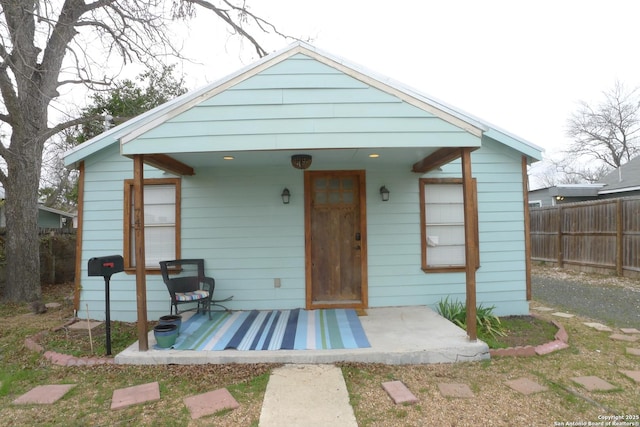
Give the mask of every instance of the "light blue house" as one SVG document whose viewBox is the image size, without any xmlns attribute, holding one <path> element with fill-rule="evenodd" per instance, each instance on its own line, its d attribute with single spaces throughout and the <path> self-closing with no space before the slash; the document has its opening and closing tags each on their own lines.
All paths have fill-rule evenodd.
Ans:
<svg viewBox="0 0 640 427">
<path fill-rule="evenodd" d="M 212 84 L 183 96 L 112 129 L 66 153 L 65 164 L 81 170 L 78 236 L 81 246 L 77 262 L 77 285 L 81 292 L 76 307 L 82 316 L 87 306 L 93 318 L 104 314 L 104 279 L 86 276 L 89 258 L 122 253 L 126 271 L 111 277 L 111 319 L 131 321 L 146 315 L 151 321 L 169 312 L 169 297 L 158 270 L 160 260 L 180 258 L 204 258 L 208 275 L 216 279 L 216 297 L 234 296 L 230 309 L 264 309 L 433 305 L 445 297 L 495 306 L 496 315 L 527 314 L 528 255 L 526 241 L 526 165 L 541 158 L 541 149 L 449 106 L 304 43 L 296 43 Z M 144 244 L 135 245 L 135 212 L 144 213 Z M 144 205 L 135 204 L 135 195 L 144 178 Z M 146 263 L 142 266 L 135 256 L 143 252 Z"/>
</svg>

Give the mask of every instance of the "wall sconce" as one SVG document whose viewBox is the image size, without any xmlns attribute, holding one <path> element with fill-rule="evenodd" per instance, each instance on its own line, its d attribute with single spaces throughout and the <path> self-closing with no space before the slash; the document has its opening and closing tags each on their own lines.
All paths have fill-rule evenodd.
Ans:
<svg viewBox="0 0 640 427">
<path fill-rule="evenodd" d="M 381 200 L 384 202 L 389 201 L 390 193 L 388 189 L 384 185 L 380 188 L 379 193 L 380 191 Z"/>
<path fill-rule="evenodd" d="M 290 190 L 289 192 L 288 188 L 284 188 L 284 189 L 281 194 L 281 196 L 283 204 L 289 204 L 290 200 Z"/>
</svg>

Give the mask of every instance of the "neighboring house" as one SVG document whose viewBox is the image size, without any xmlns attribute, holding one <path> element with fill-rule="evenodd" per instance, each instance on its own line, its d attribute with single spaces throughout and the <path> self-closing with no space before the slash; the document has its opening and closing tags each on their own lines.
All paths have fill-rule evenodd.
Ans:
<svg viewBox="0 0 640 427">
<path fill-rule="evenodd" d="M 89 258 L 117 254 L 124 255 L 125 272 L 111 276 L 111 319 L 133 321 L 147 314 L 151 321 L 169 312 L 169 296 L 159 273 L 158 261 L 177 258 L 205 258 L 207 274 L 216 278 L 216 297 L 234 296 L 229 309 L 264 309 L 435 305 L 445 297 L 464 302 L 467 295 L 502 315 L 527 314 L 528 255 L 526 251 L 526 165 L 541 158 L 541 149 L 462 112 L 300 41 L 204 88 L 178 98 L 110 130 L 64 154 L 65 165 L 80 169 L 77 284 L 81 296 L 75 307 L 82 313 L 87 306 L 93 318 L 104 315 L 104 279 L 86 276 Z M 136 242 L 134 222 L 144 217 L 144 241 Z M 144 253 L 145 265 L 139 265 L 135 255 Z"/>
<path fill-rule="evenodd" d="M 599 192 L 604 186 L 604 184 L 560 184 L 560 185 L 533 190 L 529 192 L 529 207 L 540 207 L 553 206 L 561 204 L 572 203 L 597 199 Z"/>
<path fill-rule="evenodd" d="M 599 182 L 605 186 L 599 192 L 599 198 L 612 198 L 634 196 L 640 196 L 640 156 L 636 156 L 628 162 L 613 171 L 604 177 Z"/>
<path fill-rule="evenodd" d="M 534 207 L 553 206 L 562 204 L 601 199 L 606 199 L 635 196 L 640 196 L 640 156 L 637 156 L 625 164 L 614 170 L 602 178 L 598 183 L 590 184 L 565 184 L 533 190 L 529 192 L 529 206 Z"/>
<path fill-rule="evenodd" d="M 40 204 L 38 214 L 38 226 L 41 228 L 74 228 L 76 215 L 71 213 L 48 207 Z M 4 201 L 4 189 L 0 187 L 0 227 L 6 227 L 6 223 Z"/>
</svg>

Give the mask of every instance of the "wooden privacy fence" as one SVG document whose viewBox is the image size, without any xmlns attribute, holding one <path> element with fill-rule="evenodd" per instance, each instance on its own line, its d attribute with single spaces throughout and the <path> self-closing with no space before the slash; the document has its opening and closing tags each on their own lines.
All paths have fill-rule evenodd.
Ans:
<svg viewBox="0 0 640 427">
<path fill-rule="evenodd" d="M 551 207 L 530 208 L 531 260 L 557 263 L 560 268 L 567 264 L 587 270 L 597 271 L 603 269 L 613 271 L 619 276 L 637 276 L 640 272 L 640 198 L 623 198 L 559 205 Z"/>
</svg>

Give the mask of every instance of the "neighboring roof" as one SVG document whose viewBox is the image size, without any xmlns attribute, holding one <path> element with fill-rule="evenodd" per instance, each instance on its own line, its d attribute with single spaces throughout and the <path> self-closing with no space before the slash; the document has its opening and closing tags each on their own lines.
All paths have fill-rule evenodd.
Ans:
<svg viewBox="0 0 640 427">
<path fill-rule="evenodd" d="M 39 209 L 45 211 L 53 213 L 62 216 L 73 218 L 77 216 L 76 214 L 67 212 L 49 207 L 39 204 Z"/>
<path fill-rule="evenodd" d="M 636 191 L 640 190 L 640 156 L 637 156 L 602 178 L 599 182 L 606 186 L 598 193 L 603 194 L 632 191 Z"/>
<path fill-rule="evenodd" d="M 549 195 L 552 196 L 575 197 L 597 197 L 599 191 L 605 184 L 561 184 L 549 188 Z"/>
<path fill-rule="evenodd" d="M 136 117 L 97 136 L 65 153 L 64 158 L 65 166 L 74 166 L 83 159 L 117 142 L 123 144 L 150 130 L 203 101 L 224 91 L 230 87 L 255 75 L 268 68 L 297 54 L 302 53 L 333 67 L 376 88 L 396 96 L 406 102 L 423 109 L 477 136 L 484 135 L 520 152 L 527 156 L 530 161 L 541 160 L 542 149 L 529 142 L 508 133 L 473 116 L 384 76 L 378 75 L 360 66 L 322 51 L 304 42 L 297 42 L 280 51 L 273 53 L 248 66 L 241 69 L 222 79 L 197 90 L 190 92 Z"/>
</svg>

